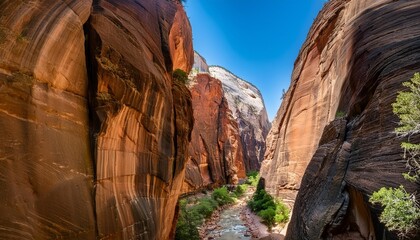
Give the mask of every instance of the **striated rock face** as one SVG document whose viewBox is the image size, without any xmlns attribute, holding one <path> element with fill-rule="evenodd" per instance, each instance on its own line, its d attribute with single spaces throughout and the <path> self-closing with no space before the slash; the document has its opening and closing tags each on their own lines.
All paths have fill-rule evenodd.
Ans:
<svg viewBox="0 0 420 240">
<path fill-rule="evenodd" d="M 273 193 L 287 195 L 287 190 L 299 190 L 286 239 L 313 239 L 326 238 L 343 239 L 347 236 L 353 236 L 353 239 L 392 239 L 397 238 L 386 231 L 378 221 L 379 210 L 366 201 L 370 195 L 381 187 L 403 185 L 411 192 L 418 190 L 418 186 L 403 179 L 401 173 L 406 171 L 399 140 L 393 132 L 398 119 L 392 112 L 391 102 L 394 102 L 398 91 L 403 90 L 401 83 L 408 80 L 415 72 L 420 71 L 420 1 L 332 0 L 327 3 L 317 18 L 296 61 L 291 86 L 280 109 L 268 139 L 268 147 L 262 169 L 268 190 Z M 335 117 L 336 112 L 344 112 L 346 119 L 336 120 L 326 127 Z M 411 141 L 420 142 L 420 136 L 412 136 Z M 305 176 L 300 184 L 300 180 L 306 168 Z"/>
<path fill-rule="evenodd" d="M 191 30 L 188 20 L 180 4 L 167 0 L 149 1 L 48 1 L 5 1 L 0 2 L 0 125 L 0 209 L 0 239 L 56 239 L 168 239 L 172 226 L 176 202 L 183 182 L 188 146 L 193 122 L 191 96 L 185 85 L 172 81 L 171 72 L 177 68 L 189 71 L 193 62 Z"/>
<path fill-rule="evenodd" d="M 259 90 L 251 84 L 241 79 L 222 67 L 212 66 L 208 68 L 211 76 L 221 81 L 223 86 L 224 94 L 228 102 L 229 108 L 232 111 L 233 117 L 238 122 L 241 140 L 244 150 L 244 160 L 247 171 L 255 170 L 259 170 L 261 161 L 262 161 L 265 150 L 265 139 L 271 126 L 267 114 L 263 99 Z"/>
<path fill-rule="evenodd" d="M 17 1 L 11 0 L 0 2 L 0 187 L 0 239 L 50 239 L 54 238 L 75 239 L 95 239 L 95 210 L 93 194 L 94 184 L 94 168 L 89 145 L 89 126 L 87 102 L 87 94 L 88 82 L 85 57 L 83 25 L 89 16 L 91 1 Z"/>
<path fill-rule="evenodd" d="M 200 55 L 200 54 L 195 51 L 194 54 L 194 63 L 190 74 L 193 76 L 197 75 L 199 73 L 209 73 L 209 66 L 208 66 L 205 58 Z"/>
<path fill-rule="evenodd" d="M 239 130 L 236 122 L 233 118 L 228 106 L 228 102 L 224 96 L 221 82 L 207 74 L 198 74 L 194 78 L 190 87 L 194 112 L 195 123 L 192 133 L 192 139 L 189 148 L 190 159 L 187 165 L 183 192 L 191 192 L 206 187 L 217 186 L 228 183 L 236 184 L 239 178 L 245 178 L 245 169 L 242 152 L 243 150 L 239 134 Z"/>
</svg>

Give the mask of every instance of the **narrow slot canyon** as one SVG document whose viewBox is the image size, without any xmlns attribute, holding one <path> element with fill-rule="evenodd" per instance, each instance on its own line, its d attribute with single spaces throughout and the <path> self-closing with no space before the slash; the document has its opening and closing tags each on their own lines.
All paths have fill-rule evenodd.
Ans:
<svg viewBox="0 0 420 240">
<path fill-rule="evenodd" d="M 420 0 L 364 0 L 256 1 L 132 0 L 1 0 L 0 9 L 0 239 L 185 240 L 284 240 L 375 240 L 420 239 L 419 179 L 420 133 Z"/>
</svg>

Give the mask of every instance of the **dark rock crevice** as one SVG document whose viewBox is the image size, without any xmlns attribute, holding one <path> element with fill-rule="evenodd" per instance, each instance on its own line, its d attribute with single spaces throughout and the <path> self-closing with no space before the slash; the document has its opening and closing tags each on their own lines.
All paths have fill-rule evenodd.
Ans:
<svg viewBox="0 0 420 240">
<path fill-rule="evenodd" d="M 92 194 L 93 204 L 95 223 L 95 230 L 96 236 L 99 236 L 98 228 L 97 224 L 96 203 L 95 199 L 96 191 L 97 170 L 96 169 L 96 153 L 97 135 L 99 131 L 100 122 L 97 116 L 95 109 L 96 102 L 97 82 L 97 73 L 93 69 L 97 69 L 96 62 L 94 59 L 95 53 L 92 51 L 95 51 L 95 46 L 100 46 L 100 42 L 97 38 L 96 35 L 90 27 L 90 21 L 89 18 L 83 26 L 84 33 L 85 39 L 85 52 L 86 66 L 88 79 L 87 95 L 87 104 L 89 124 L 89 136 L 90 154 L 92 162 L 93 168 L 93 176 L 94 186 Z"/>
</svg>

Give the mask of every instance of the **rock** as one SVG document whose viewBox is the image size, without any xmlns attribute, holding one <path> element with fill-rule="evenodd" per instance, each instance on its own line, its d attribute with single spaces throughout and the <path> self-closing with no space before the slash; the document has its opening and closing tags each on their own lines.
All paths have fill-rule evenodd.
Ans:
<svg viewBox="0 0 420 240">
<path fill-rule="evenodd" d="M 237 121 L 241 138 L 242 145 L 244 149 L 243 153 L 246 171 L 259 170 L 265 151 L 265 139 L 271 126 L 267 114 L 263 99 L 261 94 L 257 87 L 246 81 L 238 77 L 224 68 L 219 66 L 210 66 L 209 71 L 212 77 L 219 79 L 222 83 L 225 98 L 227 99 L 229 108 L 231 110 L 233 117 Z"/>
<path fill-rule="evenodd" d="M 95 239 L 95 211 L 93 194 L 94 190 L 94 166 L 90 148 L 87 98 L 88 78 L 86 68 L 83 25 L 88 18 L 91 1 L 57 1 L 53 0 L 37 1 L 25 1 L 3 0 L 0 4 L 0 134 L 0 239 L 29 239 L 33 238 L 44 239 L 60 238 L 71 239 Z"/>
<path fill-rule="evenodd" d="M 211 77 L 207 74 L 198 74 L 190 87 L 194 112 L 195 125 L 193 130 L 191 143 L 189 146 L 190 160 L 188 161 L 183 192 L 191 192 L 209 186 L 219 186 L 229 183 L 236 184 L 239 178 L 245 178 L 245 168 L 242 153 L 242 146 L 236 121 L 233 119 L 226 100 L 223 94 L 222 86 L 220 81 Z"/>
<path fill-rule="evenodd" d="M 395 101 L 397 93 L 405 88 L 400 83 L 409 80 L 414 73 L 420 71 L 420 42 L 418 37 L 420 33 L 420 3 L 416 1 L 332 0 L 326 4 L 314 23 L 296 61 L 291 84 L 267 138 L 267 149 L 261 172 L 266 181 L 266 189 L 271 193 L 292 199 L 299 190 L 290 224 L 288 228 L 286 239 L 317 239 L 359 235 L 361 239 L 396 239 L 395 235 L 386 231 L 378 219 L 379 209 L 366 201 L 373 192 L 384 186 L 394 186 L 404 185 L 407 190 L 411 192 L 418 190 L 418 186 L 403 179 L 401 173 L 406 171 L 399 140 L 393 132 L 399 119 L 392 112 L 391 103 Z M 414 135 L 409 139 L 414 142 L 420 142 L 420 135 Z M 341 112 L 345 117 L 334 121 L 337 112 Z"/>
<path fill-rule="evenodd" d="M 6 0 L 1 2 L 0 19 L 0 120 L 2 141 L 0 145 L 0 238 L 39 239 L 63 238 L 68 239 L 168 239 L 173 227 L 175 207 L 183 181 L 189 140 L 193 123 L 191 96 L 185 85 L 172 81 L 172 71 L 177 68 L 189 72 L 193 61 L 191 28 L 182 6 L 174 1 L 90 1 L 86 0 L 42 1 L 12 1 Z"/>
</svg>

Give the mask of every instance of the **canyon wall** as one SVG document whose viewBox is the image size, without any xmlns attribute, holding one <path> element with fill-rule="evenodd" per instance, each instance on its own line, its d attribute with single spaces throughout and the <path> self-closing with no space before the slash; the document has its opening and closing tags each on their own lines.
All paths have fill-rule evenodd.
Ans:
<svg viewBox="0 0 420 240">
<path fill-rule="evenodd" d="M 186 168 L 185 183 L 183 188 L 183 192 L 193 192 L 199 189 L 223 185 L 227 183 L 234 184 L 238 184 L 238 179 L 246 177 L 243 156 L 243 151 L 238 126 L 228 107 L 228 103 L 224 95 L 222 84 L 218 79 L 212 78 L 209 74 L 201 73 L 192 78 L 190 88 L 195 122 L 189 147 L 190 158 Z"/>
<path fill-rule="evenodd" d="M 416 1 L 366 0 L 330 0 L 324 7 L 316 19 L 295 63 L 291 85 L 280 108 L 267 139 L 267 149 L 261 173 L 266 180 L 267 191 L 292 200 L 298 190 L 292 218 L 288 228 L 286 239 L 396 239 L 395 235 L 384 230 L 384 226 L 378 222 L 379 206 L 373 206 L 367 201 L 372 192 L 384 186 L 395 186 L 404 185 L 409 193 L 418 190 L 418 185 L 404 180 L 401 174 L 406 171 L 400 143 L 405 139 L 397 138 L 393 131 L 399 119 L 392 112 L 391 103 L 395 101 L 397 92 L 405 89 L 401 83 L 410 79 L 414 73 L 420 71 L 420 3 Z M 411 136 L 411 141 L 420 142 L 420 136 Z"/>
<path fill-rule="evenodd" d="M 189 148 L 190 158 L 187 164 L 185 182 L 182 192 L 187 193 L 206 188 L 211 188 L 225 184 L 237 184 L 238 180 L 245 177 L 247 171 L 259 169 L 265 146 L 265 137 L 270 126 L 261 94 L 255 86 L 239 78 L 222 67 L 208 66 L 206 60 L 199 53 L 194 52 L 194 63 L 189 77 L 190 81 L 189 87 L 191 91 L 195 123 Z"/>
<path fill-rule="evenodd" d="M 254 170 L 259 170 L 265 151 L 265 139 L 271 126 L 267 114 L 262 96 L 259 90 L 252 84 L 243 80 L 224 68 L 217 66 L 210 66 L 209 71 L 212 77 L 219 79 L 222 83 L 224 94 L 228 102 L 229 109 L 231 110 L 233 117 L 238 123 L 242 145 L 244 149 L 243 153 L 245 165 L 247 172 Z"/>
<path fill-rule="evenodd" d="M 193 62 L 191 27 L 180 3 L 162 0 L 150 1 L 63 1 L 34 1 L 1 1 L 0 6 L 0 110 L 0 196 L 0 238 L 11 239 L 50 238 L 75 239 L 168 239 L 172 227 L 176 202 L 183 182 L 189 140 L 193 123 L 191 96 L 185 85 L 172 81 L 171 72 L 178 67 L 188 72 Z"/>
</svg>

